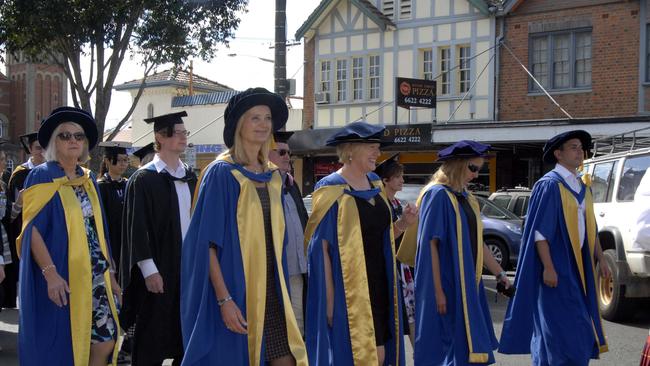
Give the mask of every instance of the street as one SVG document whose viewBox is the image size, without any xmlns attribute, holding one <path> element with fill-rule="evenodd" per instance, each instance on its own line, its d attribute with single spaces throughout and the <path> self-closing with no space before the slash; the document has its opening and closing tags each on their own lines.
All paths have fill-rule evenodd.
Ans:
<svg viewBox="0 0 650 366">
<path fill-rule="evenodd" d="M 640 353 L 642 349 L 650 327 L 650 312 L 639 310 L 631 321 L 621 324 L 604 321 L 606 334 L 609 342 L 609 352 L 603 354 L 602 360 L 595 360 L 590 364 L 598 365 L 635 366 L 639 364 Z M 18 312 L 14 310 L 3 310 L 0 314 L 0 346 L 2 350 L 0 354 L 0 366 L 18 366 L 17 353 Z M 499 296 L 495 303 L 495 281 L 492 276 L 484 276 L 484 281 L 496 333 L 499 338 L 507 302 L 505 298 Z M 529 364 L 529 356 L 520 356 L 504 355 L 496 353 L 497 365 L 524 365 Z M 407 365 L 413 365 L 412 358 L 412 351 L 408 339 L 406 339 L 407 351 Z"/>
</svg>

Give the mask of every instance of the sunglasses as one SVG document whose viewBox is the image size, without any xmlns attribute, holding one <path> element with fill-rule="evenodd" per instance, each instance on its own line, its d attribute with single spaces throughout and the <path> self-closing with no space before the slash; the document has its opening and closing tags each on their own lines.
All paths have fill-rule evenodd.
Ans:
<svg viewBox="0 0 650 366">
<path fill-rule="evenodd" d="M 470 171 L 470 172 L 474 173 L 478 172 L 481 168 L 480 167 L 473 164 L 468 164 L 468 168 Z"/>
<path fill-rule="evenodd" d="M 273 151 L 276 151 L 280 157 L 281 156 L 289 155 L 291 154 L 290 150 L 286 149 L 277 149 Z"/>
<path fill-rule="evenodd" d="M 73 136 L 76 141 L 83 141 L 86 137 L 86 135 L 82 132 L 73 133 L 67 132 L 62 132 L 57 135 L 57 136 L 60 140 L 65 141 L 69 141 L 73 138 Z"/>
</svg>

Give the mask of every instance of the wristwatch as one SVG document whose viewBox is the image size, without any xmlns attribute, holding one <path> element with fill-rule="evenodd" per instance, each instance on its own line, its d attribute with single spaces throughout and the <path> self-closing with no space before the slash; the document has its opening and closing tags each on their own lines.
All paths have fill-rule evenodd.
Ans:
<svg viewBox="0 0 650 366">
<path fill-rule="evenodd" d="M 497 281 L 498 281 L 503 277 L 507 276 L 506 272 L 505 271 L 501 271 L 500 273 L 495 276 Z"/>
</svg>

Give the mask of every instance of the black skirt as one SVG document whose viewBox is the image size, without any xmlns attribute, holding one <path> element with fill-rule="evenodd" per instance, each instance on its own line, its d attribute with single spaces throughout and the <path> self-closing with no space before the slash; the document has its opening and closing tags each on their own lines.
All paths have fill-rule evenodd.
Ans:
<svg viewBox="0 0 650 366">
<path fill-rule="evenodd" d="M 265 345 L 265 360 L 270 361 L 284 357 L 291 354 L 288 342 L 288 337 L 283 305 L 278 292 L 278 285 L 276 277 L 276 268 L 275 255 L 273 243 L 270 213 L 270 201 L 268 191 L 266 187 L 258 187 L 257 190 L 261 203 L 264 217 L 264 223 L 266 243 L 266 289 L 266 301 L 263 333 Z"/>
</svg>

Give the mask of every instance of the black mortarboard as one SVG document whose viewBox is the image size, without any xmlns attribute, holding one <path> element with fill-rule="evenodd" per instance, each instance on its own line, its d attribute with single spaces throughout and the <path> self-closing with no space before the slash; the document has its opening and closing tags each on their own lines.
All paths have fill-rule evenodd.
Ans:
<svg viewBox="0 0 650 366">
<path fill-rule="evenodd" d="M 224 142 L 228 148 L 232 147 L 235 139 L 234 137 L 238 121 L 245 112 L 254 107 L 260 105 L 265 105 L 269 107 L 271 111 L 273 131 L 277 131 L 283 127 L 286 123 L 288 118 L 288 109 L 286 103 L 282 97 L 263 88 L 258 87 L 256 88 L 250 88 L 242 92 L 231 97 L 224 112 L 224 119 L 225 121 L 223 133 Z"/>
<path fill-rule="evenodd" d="M 557 162 L 557 159 L 555 158 L 554 151 L 558 149 L 567 141 L 572 139 L 577 138 L 581 141 L 582 147 L 584 151 L 590 151 L 592 143 L 591 142 L 592 138 L 590 134 L 583 130 L 572 130 L 557 135 L 548 140 L 545 145 L 543 149 L 543 161 L 548 164 L 552 164 Z"/>
<path fill-rule="evenodd" d="M 448 160 L 454 158 L 464 158 L 466 159 L 478 157 L 488 157 L 487 153 L 491 148 L 491 146 L 487 144 L 483 144 L 472 140 L 461 140 L 439 151 L 438 156 L 438 161 Z"/>
<path fill-rule="evenodd" d="M 153 143 L 149 143 L 149 144 L 144 146 L 133 152 L 133 155 L 137 156 L 140 160 L 143 160 L 145 156 L 149 154 L 154 152 L 154 145 Z"/>
<path fill-rule="evenodd" d="M 117 163 L 117 156 L 120 154 L 127 154 L 127 148 L 131 148 L 131 143 L 127 142 L 117 141 L 106 141 L 98 144 L 98 146 L 103 148 L 104 153 L 104 157 L 111 159 L 113 165 Z"/>
<path fill-rule="evenodd" d="M 173 133 L 173 128 L 175 124 L 180 124 L 184 123 L 181 117 L 187 117 L 187 111 L 180 111 L 182 112 L 177 112 L 144 119 L 144 122 L 149 123 L 153 123 L 154 128 L 154 132 L 159 132 L 165 129 L 168 131 L 167 136 L 171 137 Z"/>
<path fill-rule="evenodd" d="M 38 134 L 37 132 L 33 132 L 33 133 L 26 134 L 19 136 L 19 140 L 24 150 L 28 156 L 31 152 L 30 151 L 30 147 L 33 142 L 37 141 Z"/>
<path fill-rule="evenodd" d="M 380 178 L 391 178 L 387 176 L 385 176 L 389 169 L 390 168 L 395 165 L 399 165 L 399 154 L 401 153 L 396 153 L 388 158 L 378 165 L 377 166 L 374 171 Z"/>
<path fill-rule="evenodd" d="M 386 127 L 379 125 L 373 125 L 366 122 L 353 122 L 342 128 L 330 137 L 326 142 L 326 146 L 336 146 L 343 143 L 380 143 L 382 146 L 390 144 L 382 139 Z"/>
<path fill-rule="evenodd" d="M 276 131 L 278 132 L 274 132 L 274 138 L 275 142 L 282 143 L 288 143 L 289 138 L 295 133 L 292 131 Z"/>
</svg>

